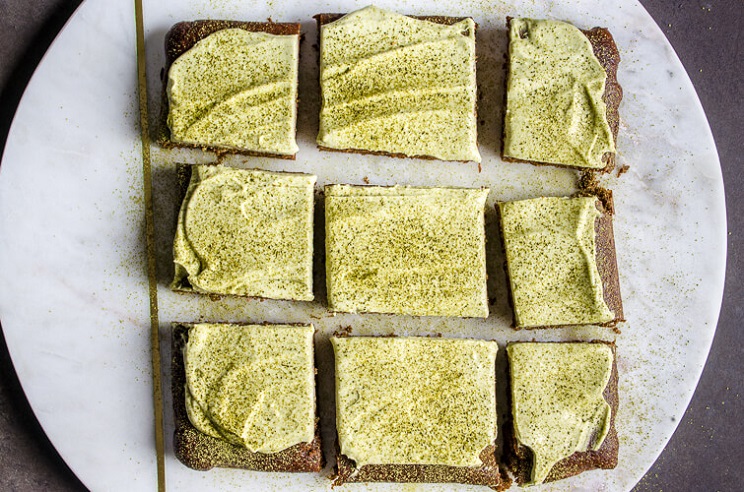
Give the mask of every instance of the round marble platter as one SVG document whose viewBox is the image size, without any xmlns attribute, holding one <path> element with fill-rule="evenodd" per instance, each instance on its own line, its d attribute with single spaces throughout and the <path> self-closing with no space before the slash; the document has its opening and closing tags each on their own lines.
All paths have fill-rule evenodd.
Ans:
<svg viewBox="0 0 744 492">
<path fill-rule="evenodd" d="M 594 1 L 456 1 L 435 9 L 420 1 L 377 3 L 405 13 L 471 16 L 477 21 L 481 165 L 317 152 L 314 144 L 318 108 L 316 31 L 312 15 L 323 12 L 348 12 L 366 5 L 349 1 L 319 3 L 210 0 L 144 1 L 144 20 L 151 122 L 155 124 L 160 108 L 160 79 L 165 31 L 177 21 L 210 18 L 303 22 L 305 37 L 301 50 L 299 152 L 297 161 L 244 158 L 228 158 L 226 165 L 316 173 L 319 187 L 330 182 L 490 187 L 487 221 L 491 314 L 486 320 L 367 315 L 332 315 L 326 311 L 322 276 L 316 277 L 316 302 L 299 303 L 175 294 L 166 287 L 172 274 L 170 251 L 177 209 L 175 162 L 210 162 L 214 156 L 152 148 L 156 253 L 164 386 L 167 489 L 178 490 L 330 490 L 329 467 L 321 474 L 271 474 L 234 470 L 191 471 L 173 457 L 169 361 L 170 322 L 202 320 L 312 322 L 317 327 L 318 401 L 326 456 L 332 457 L 334 427 L 332 361 L 327 335 L 341 326 L 351 326 L 355 334 L 441 335 L 495 339 L 503 346 L 510 341 L 617 339 L 621 405 L 617 418 L 621 447 L 617 470 L 591 472 L 534 490 L 629 490 L 652 464 L 673 432 L 690 399 L 704 365 L 715 330 L 722 295 L 726 250 L 726 226 L 721 169 L 707 121 L 687 74 L 660 30 L 637 1 L 604 1 L 601 10 Z M 142 156 L 138 120 L 134 4 L 110 0 L 84 3 L 52 45 L 28 86 L 13 123 L 0 170 L 0 317 L 13 361 L 31 405 L 52 442 L 79 478 L 93 490 L 154 490 L 157 483 L 150 348 L 149 299 L 146 271 Z M 499 157 L 507 15 L 568 20 L 580 27 L 607 26 L 613 33 L 622 55 L 618 78 L 624 89 L 618 145 L 618 166 L 631 166 L 625 174 L 602 177 L 602 183 L 614 191 L 617 252 L 627 322 L 619 335 L 593 327 L 518 333 L 511 329 L 497 228 L 492 211 L 495 201 L 574 193 L 577 175 L 574 171 L 502 162 Z M 411 485 L 404 490 L 484 490 L 475 486 Z M 401 490 L 396 484 L 346 485 L 350 490 Z M 503 402 L 505 387 L 502 376 L 498 394 Z M 497 363 L 503 372 L 503 350 Z"/>
</svg>

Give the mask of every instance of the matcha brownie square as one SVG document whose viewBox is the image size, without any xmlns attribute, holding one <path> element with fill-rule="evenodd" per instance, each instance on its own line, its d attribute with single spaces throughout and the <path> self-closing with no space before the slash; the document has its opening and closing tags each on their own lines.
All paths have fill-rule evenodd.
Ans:
<svg viewBox="0 0 744 492">
<path fill-rule="evenodd" d="M 515 328 L 539 328 L 591 324 L 614 327 L 623 319 L 623 314 L 611 217 L 597 197 L 582 197 L 548 197 L 499 203 L 502 236 L 506 259 L 506 265 Z"/>
<path fill-rule="evenodd" d="M 505 427 L 504 458 L 519 485 L 536 484 L 563 479 L 593 469 L 611 469 L 617 467 L 619 444 L 615 423 L 618 406 L 618 377 L 614 343 L 595 342 L 540 343 L 528 342 L 509 344 L 506 349 L 510 379 L 511 421 Z"/>
<path fill-rule="evenodd" d="M 319 471 L 323 464 L 316 414 L 314 351 L 313 345 L 314 329 L 312 325 L 229 324 L 221 323 L 174 323 L 173 328 L 172 371 L 173 403 L 175 418 L 174 451 L 179 460 L 193 469 L 206 470 L 216 467 L 242 468 L 265 471 Z"/>
<path fill-rule="evenodd" d="M 180 210 L 174 243 L 175 278 L 172 287 L 176 290 L 183 290 L 209 294 L 225 294 L 276 299 L 313 300 L 312 275 L 314 186 L 317 177 L 310 175 L 240 169 L 217 165 L 187 166 L 192 174 Z"/>
<path fill-rule="evenodd" d="M 521 18 L 507 18 L 509 32 L 508 67 L 503 133 L 503 159 L 509 161 L 519 161 L 609 172 L 614 168 L 617 136 L 619 125 L 619 107 L 622 97 L 622 90 L 617 79 L 617 70 L 620 58 L 618 49 L 609 30 L 599 27 L 584 31 L 566 22 Z"/>
<path fill-rule="evenodd" d="M 497 426 L 495 387 L 495 361 L 498 348 L 495 341 L 431 338 L 376 337 L 332 337 L 335 356 L 336 399 L 336 422 L 339 452 L 334 486 L 349 482 L 449 482 L 486 485 L 495 488 L 500 484 L 499 468 L 495 457 Z"/>
<path fill-rule="evenodd" d="M 431 316 L 488 317 L 485 252 L 484 209 L 488 189 L 331 185 L 325 187 L 326 253 L 326 275 L 329 309 L 341 312 L 371 312 Z"/>
<path fill-rule="evenodd" d="M 323 150 L 380 154 L 398 157 L 416 157 L 454 161 L 482 161 L 477 147 L 475 23 L 472 19 L 435 16 L 412 17 L 370 6 L 345 15 L 320 14 L 315 17 L 319 26 L 321 107 L 317 145 Z"/>
<path fill-rule="evenodd" d="M 298 150 L 296 141 L 297 99 L 300 23 L 248 22 L 213 20 L 177 23 L 166 35 L 166 65 L 164 74 L 163 115 L 160 143 L 167 147 L 173 146 L 202 148 L 222 153 L 231 152 L 293 159 Z"/>
</svg>

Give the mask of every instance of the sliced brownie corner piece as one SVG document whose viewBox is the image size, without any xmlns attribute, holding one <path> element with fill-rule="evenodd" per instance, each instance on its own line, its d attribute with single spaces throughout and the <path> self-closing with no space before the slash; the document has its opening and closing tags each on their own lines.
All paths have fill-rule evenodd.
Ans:
<svg viewBox="0 0 744 492">
<path fill-rule="evenodd" d="M 517 329 L 549 328 L 576 325 L 597 325 L 617 329 L 618 323 L 624 321 L 611 214 L 605 208 L 602 201 L 595 196 L 577 196 L 573 197 L 546 197 L 510 202 L 502 202 L 497 205 L 501 228 L 510 303 L 513 309 L 513 326 Z"/>
<path fill-rule="evenodd" d="M 228 153 L 294 159 L 297 151 L 296 136 L 298 68 L 301 24 L 297 23 L 247 22 L 220 20 L 198 20 L 175 24 L 167 34 L 165 40 L 166 65 L 162 73 L 163 84 L 161 121 L 156 140 L 164 147 L 190 147 L 213 151 L 219 154 Z"/>
<path fill-rule="evenodd" d="M 508 162 L 522 162 L 604 172 L 611 172 L 615 166 L 616 146 L 619 127 L 619 108 L 623 93 L 617 78 L 617 71 L 620 60 L 619 50 L 609 30 L 599 27 L 583 31 L 568 23 L 548 20 L 518 19 L 507 17 L 509 40 L 502 147 L 502 159 Z M 560 82 L 563 78 L 572 83 L 577 79 L 583 79 L 582 94 L 577 100 L 583 104 L 568 104 L 555 89 L 563 87 Z M 592 114 L 594 107 L 606 106 L 603 113 Z M 550 79 L 550 84 L 539 84 L 539 78 Z M 601 94 L 595 86 L 601 82 L 605 86 Z M 574 68 L 570 66 L 571 60 L 579 60 Z M 568 123 L 575 126 L 569 129 Z"/>
<path fill-rule="evenodd" d="M 510 417 L 504 425 L 504 461 L 519 485 L 557 481 L 594 469 L 613 469 L 618 465 L 619 443 L 615 422 L 619 405 L 616 348 L 614 342 L 593 341 L 589 342 L 518 342 L 507 345 L 509 383 Z M 588 439 L 576 449 L 563 448 L 560 452 L 549 452 L 538 444 L 560 441 L 559 433 L 587 431 Z M 561 412 L 568 422 L 568 415 L 575 417 L 576 428 L 569 429 L 534 421 L 543 412 L 546 416 L 551 412 Z M 582 409 L 574 404 L 580 400 L 596 407 Z M 596 416 L 592 429 L 578 428 Z M 538 429 L 532 434 L 527 430 L 521 435 L 516 429 L 521 425 L 526 429 Z M 524 441 L 529 441 L 535 451 Z"/>
<path fill-rule="evenodd" d="M 332 342 L 335 354 L 338 455 L 334 485 L 352 482 L 444 482 L 485 485 L 495 489 L 503 485 L 495 455 L 496 449 L 495 359 L 497 348 L 496 342 L 483 340 L 389 337 L 332 337 Z"/>
<path fill-rule="evenodd" d="M 408 16 L 370 6 L 348 14 L 319 14 L 315 16 L 319 32 L 321 105 L 317 144 L 321 150 L 383 155 L 394 157 L 480 162 L 477 139 L 475 56 L 475 23 L 470 17 Z"/>
<path fill-rule="evenodd" d="M 192 469 L 204 471 L 217 467 L 237 468 L 273 472 L 319 472 L 324 465 L 315 407 L 315 374 L 312 345 L 314 330 L 311 325 L 262 325 L 174 323 L 172 329 L 172 355 L 171 362 L 173 405 L 175 421 L 174 450 L 176 457 L 184 464 Z M 189 364 L 203 364 L 205 359 L 234 365 L 228 376 L 236 379 L 231 386 L 234 390 L 241 375 L 247 382 L 237 396 L 231 397 L 225 392 L 220 393 L 232 415 L 219 415 L 221 419 L 210 420 L 200 409 L 208 403 L 204 400 L 211 387 L 214 396 L 215 377 L 209 377 L 199 380 L 198 374 L 208 374 L 209 365 L 201 369 L 189 368 Z M 283 408 L 280 400 L 274 409 L 278 417 L 270 419 L 255 418 L 254 427 L 258 432 L 247 436 L 238 436 L 234 431 L 239 428 L 230 424 L 230 417 L 243 416 L 246 403 L 256 402 L 261 393 L 244 389 L 263 385 L 268 398 L 278 397 L 270 392 L 275 386 L 284 391 L 290 388 L 296 394 L 295 403 Z M 250 365 L 252 352 L 241 350 L 250 338 L 258 348 L 254 353 L 275 352 L 275 360 L 263 371 L 256 371 Z M 286 431 L 295 437 L 289 438 L 277 431 L 277 418 L 286 424 Z M 276 446 L 278 441 L 292 444 L 279 450 L 266 450 Z M 194 335 L 196 347 L 189 347 L 190 335 Z M 284 363 L 281 371 L 277 371 L 276 359 Z M 233 336 L 242 330 L 245 336 L 237 339 Z M 248 447 L 264 448 L 264 451 L 253 451 Z M 222 342 L 230 344 L 229 348 L 219 346 Z M 288 350 L 278 351 L 276 347 L 283 347 Z M 190 360 L 186 354 L 190 348 Z M 299 357 L 290 357 L 293 352 Z"/>
<path fill-rule="evenodd" d="M 171 285 L 174 290 L 209 294 L 310 301 L 314 298 L 312 280 L 314 185 L 317 179 L 313 175 L 235 168 L 218 165 L 197 165 L 179 167 L 179 177 L 190 176 L 179 213 L 173 249 L 175 269 L 174 280 Z"/>
</svg>

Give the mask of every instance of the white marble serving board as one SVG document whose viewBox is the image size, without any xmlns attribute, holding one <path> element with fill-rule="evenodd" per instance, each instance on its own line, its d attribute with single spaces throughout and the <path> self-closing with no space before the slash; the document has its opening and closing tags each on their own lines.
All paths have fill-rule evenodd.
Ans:
<svg viewBox="0 0 744 492">
<path fill-rule="evenodd" d="M 478 24 L 478 82 L 483 97 L 479 104 L 482 170 L 477 165 L 318 152 L 314 145 L 318 108 L 314 13 L 347 12 L 366 5 L 349 1 L 306 3 L 298 1 L 146 0 L 144 12 L 150 109 L 154 124 L 160 107 L 160 70 L 163 64 L 163 35 L 177 21 L 203 18 L 302 21 L 305 40 L 302 46 L 298 157 L 296 161 L 232 157 L 228 165 L 317 173 L 319 186 L 336 182 L 490 187 L 489 210 L 496 201 L 575 192 L 576 172 L 502 162 L 499 157 L 506 15 L 568 19 L 583 29 L 598 25 L 610 27 L 623 56 L 618 77 L 624 89 L 618 145 L 618 165 L 630 165 L 628 173 L 604 177 L 603 183 L 614 191 L 617 252 L 627 321 L 617 337 L 621 403 L 617 419 L 621 448 L 617 470 L 595 471 L 534 490 L 629 490 L 650 467 L 673 432 L 693 393 L 710 347 L 721 302 L 725 266 L 726 228 L 721 169 L 706 118 L 688 77 L 666 39 L 645 10 L 635 1 L 558 1 L 456 1 L 435 8 L 422 1 L 381 1 L 377 4 L 411 14 L 471 15 Z M 10 132 L 0 172 L 0 317 L 13 361 L 33 409 L 54 445 L 81 480 L 93 490 L 154 490 L 156 475 L 144 227 L 143 173 L 138 125 L 134 9 L 130 2 L 100 1 L 84 3 L 51 47 L 28 86 Z M 173 430 L 168 368 L 169 322 L 203 320 L 313 322 L 317 329 L 320 381 L 318 396 L 326 454 L 331 457 L 333 427 L 332 368 L 327 334 L 341 326 L 352 325 L 354 333 L 441 334 L 498 339 L 502 348 L 508 341 L 615 338 L 608 330 L 585 328 L 531 332 L 512 332 L 494 217 L 488 212 L 490 295 L 496 299 L 488 320 L 473 320 L 370 315 L 330 315 L 324 307 L 324 287 L 318 286 L 318 302 L 299 303 L 175 294 L 166 287 L 172 274 L 170 250 L 177 210 L 175 161 L 210 160 L 193 152 L 172 153 L 153 147 L 153 177 L 166 429 L 166 484 L 170 490 L 330 490 L 327 467 L 323 474 L 269 474 L 236 470 L 190 471 L 175 459 L 170 442 Z M 485 490 L 476 486 L 410 485 L 404 490 Z M 401 490 L 398 484 L 345 485 L 350 490 Z"/>
</svg>

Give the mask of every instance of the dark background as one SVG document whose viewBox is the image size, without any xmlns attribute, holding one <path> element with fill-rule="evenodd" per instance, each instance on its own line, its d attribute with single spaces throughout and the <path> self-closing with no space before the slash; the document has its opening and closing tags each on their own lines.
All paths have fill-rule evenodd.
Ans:
<svg viewBox="0 0 744 492">
<path fill-rule="evenodd" d="M 642 0 L 643 4 L 669 39 L 687 70 L 705 109 L 719 152 L 725 185 L 728 222 L 728 259 L 724 298 L 718 328 L 707 364 L 691 404 L 670 442 L 658 460 L 637 486 L 636 491 L 736 491 L 744 489 L 744 354 L 741 323 L 744 319 L 744 295 L 741 283 L 741 260 L 744 207 L 744 125 L 742 121 L 744 106 L 744 1 Z M 9 358 L 4 338 L 0 332 L 0 491 L 75 491 L 86 490 L 58 455 L 34 417 L 25 397 Z M 47 48 L 80 2 L 73 0 L 0 0 L 0 149 L 2 153 L 12 118 L 27 83 Z"/>
</svg>

